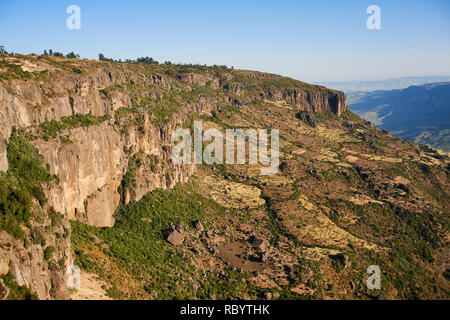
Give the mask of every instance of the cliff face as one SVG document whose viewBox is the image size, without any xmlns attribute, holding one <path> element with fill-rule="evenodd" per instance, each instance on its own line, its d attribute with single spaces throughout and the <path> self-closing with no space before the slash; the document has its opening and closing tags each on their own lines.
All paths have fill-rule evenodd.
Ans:
<svg viewBox="0 0 450 320">
<path fill-rule="evenodd" d="M 52 217 L 45 214 L 38 220 L 32 220 L 28 228 L 24 230 L 24 239 L 19 239 L 0 229 L 0 242 L 2 246 L 0 249 L 0 276 L 11 274 L 18 286 L 22 286 L 28 288 L 31 293 L 41 300 L 54 299 L 69 299 L 69 294 L 66 283 L 66 271 L 68 267 L 72 265 L 74 260 L 70 241 L 70 226 L 67 219 L 59 217 L 57 224 L 52 224 Z M 0 282 L 0 301 L 2 296 Z"/>
<path fill-rule="evenodd" d="M 316 92 L 307 92 L 295 89 L 286 89 L 274 91 L 270 91 L 265 97 L 272 100 L 283 100 L 299 108 L 299 110 L 304 110 L 312 112 L 318 112 L 325 113 L 331 111 L 339 116 L 347 109 L 346 98 L 344 93 L 327 89 L 322 87 L 318 87 Z"/>
<path fill-rule="evenodd" d="M 97 226 L 112 226 L 114 222 L 113 214 L 121 198 L 126 202 L 139 199 L 148 192 L 156 188 L 167 188 L 187 179 L 194 171 L 194 167 L 174 167 L 169 160 L 170 132 L 177 126 L 187 122 L 190 113 L 207 114 L 225 104 L 240 104 L 244 101 L 263 100 L 283 100 L 302 110 L 318 112 L 332 112 L 340 115 L 346 107 L 345 97 L 342 93 L 289 80 L 287 87 L 272 87 L 269 83 L 276 83 L 281 77 L 249 72 L 231 71 L 222 74 L 208 71 L 171 74 L 160 68 L 146 68 L 141 66 L 63 59 L 29 57 L 17 59 L 10 57 L 5 59 L 8 65 L 18 65 L 23 71 L 0 83 L 0 170 L 7 171 L 6 146 L 12 128 L 24 129 L 38 136 L 33 142 L 49 165 L 51 173 L 58 177 L 60 183 L 49 185 L 46 192 L 52 206 L 70 219 L 75 219 Z M 89 126 L 67 127 L 60 129 L 57 135 L 42 137 L 42 127 L 55 121 L 86 114 L 107 119 Z M 144 166 L 135 169 L 132 184 L 120 194 L 118 190 L 127 171 L 132 155 L 141 163 L 152 162 L 153 171 Z M 64 142 L 57 138 L 64 135 Z M 161 113 L 164 119 L 159 119 Z"/>
</svg>

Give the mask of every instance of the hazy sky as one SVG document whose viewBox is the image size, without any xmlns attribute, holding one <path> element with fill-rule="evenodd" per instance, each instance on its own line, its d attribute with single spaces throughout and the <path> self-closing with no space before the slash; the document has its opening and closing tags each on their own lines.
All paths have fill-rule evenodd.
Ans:
<svg viewBox="0 0 450 320">
<path fill-rule="evenodd" d="M 97 58 L 99 52 L 113 58 L 134 58 L 142 56 L 149 56 L 161 61 L 185 62 L 207 64 L 224 64 L 238 68 L 265 71 L 289 76 L 306 81 L 371 80 L 405 76 L 450 74 L 450 0 L 370 0 L 263 1 L 228 0 L 224 1 L 140 1 L 136 0 L 120 1 L 77 0 L 65 1 L 14 1 L 0 0 L 0 45 L 4 45 L 8 51 L 23 53 L 39 53 L 48 48 L 66 53 L 72 50 L 87 58 Z M 66 27 L 67 7 L 74 4 L 81 8 L 81 30 L 70 30 Z M 374 4 L 381 8 L 381 30 L 367 30 L 367 7 Z"/>
</svg>

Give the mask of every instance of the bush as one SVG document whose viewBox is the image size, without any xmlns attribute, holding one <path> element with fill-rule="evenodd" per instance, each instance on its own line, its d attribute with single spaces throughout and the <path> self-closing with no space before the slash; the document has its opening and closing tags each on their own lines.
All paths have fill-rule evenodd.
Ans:
<svg viewBox="0 0 450 320">
<path fill-rule="evenodd" d="M 64 125 L 58 121 L 52 120 L 53 121 L 41 123 L 39 127 L 43 132 L 45 136 L 57 137 L 56 136 L 56 134 L 65 127 L 64 126 Z"/>
<path fill-rule="evenodd" d="M 107 115 L 100 117 L 98 117 L 91 114 L 77 114 L 73 116 L 63 117 L 61 120 L 61 122 L 53 120 L 48 122 L 44 122 L 39 125 L 41 135 L 44 140 L 48 140 L 50 137 L 54 138 L 64 129 L 71 128 L 84 127 L 92 125 L 98 124 L 111 118 Z M 60 136 L 61 143 L 70 143 L 71 141 L 68 137 L 64 137 Z M 71 104 L 73 103 L 73 99 L 71 97 Z"/>
<path fill-rule="evenodd" d="M 47 247 L 44 251 L 44 258 L 46 261 L 50 261 L 52 257 L 55 250 L 55 248 L 51 246 Z"/>
</svg>

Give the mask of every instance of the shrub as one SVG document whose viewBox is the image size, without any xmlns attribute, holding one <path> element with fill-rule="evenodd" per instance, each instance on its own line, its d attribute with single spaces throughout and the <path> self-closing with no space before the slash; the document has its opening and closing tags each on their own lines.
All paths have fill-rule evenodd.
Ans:
<svg viewBox="0 0 450 320">
<path fill-rule="evenodd" d="M 53 121 L 41 123 L 39 127 L 43 131 L 44 135 L 48 136 L 55 137 L 58 132 L 64 128 L 64 125 L 58 121 L 52 120 Z"/>
<path fill-rule="evenodd" d="M 47 247 L 44 251 L 44 259 L 47 261 L 51 260 L 52 257 L 55 250 L 55 248 L 51 246 Z"/>
</svg>

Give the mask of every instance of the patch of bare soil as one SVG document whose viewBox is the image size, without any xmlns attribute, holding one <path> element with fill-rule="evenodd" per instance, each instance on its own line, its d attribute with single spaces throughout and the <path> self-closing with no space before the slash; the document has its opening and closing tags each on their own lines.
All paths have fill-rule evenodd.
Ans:
<svg viewBox="0 0 450 320">
<path fill-rule="evenodd" d="M 227 264 L 245 271 L 253 272 L 256 271 L 262 271 L 265 267 L 265 263 L 256 261 L 252 261 L 251 256 L 248 260 L 249 247 L 243 243 L 239 241 L 227 243 L 217 248 L 218 252 L 217 256 L 223 260 Z"/>
<path fill-rule="evenodd" d="M 102 288 L 104 288 L 105 284 L 104 282 L 99 280 L 96 275 L 88 273 L 84 271 L 81 271 L 81 288 L 77 290 L 72 291 L 70 296 L 72 300 L 112 300 L 106 295 L 106 291 Z"/>
</svg>

